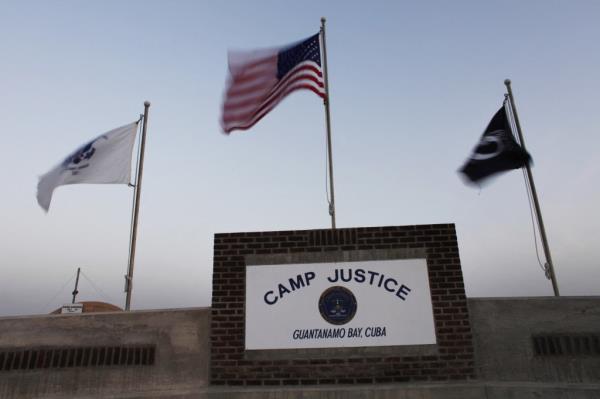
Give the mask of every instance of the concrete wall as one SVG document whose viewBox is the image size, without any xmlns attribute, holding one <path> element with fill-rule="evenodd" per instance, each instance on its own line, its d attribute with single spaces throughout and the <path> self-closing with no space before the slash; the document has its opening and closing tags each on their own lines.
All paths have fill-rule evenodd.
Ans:
<svg viewBox="0 0 600 399">
<path fill-rule="evenodd" d="M 23 348 L 108 347 L 122 345 L 156 345 L 156 358 L 154 364 L 149 366 L 114 366 L 58 368 L 0 371 L 0 398 L 63 397 L 83 397 L 96 395 L 103 397 L 137 395 L 142 397 L 163 392 L 171 394 L 195 391 L 208 384 L 209 338 L 209 309 L 186 309 L 182 310 L 171 310 L 72 315 L 56 315 L 32 317 L 0 318 L 0 351 L 6 352 Z"/>
<path fill-rule="evenodd" d="M 547 356 L 536 355 L 533 343 L 532 336 L 541 335 L 570 336 L 590 336 L 600 338 L 600 297 L 544 297 L 542 298 L 511 298 L 469 299 L 468 303 L 474 337 L 477 375 L 479 379 L 501 381 L 568 382 L 579 383 L 600 382 L 600 349 L 597 341 L 592 341 L 588 353 L 582 350 L 579 354 L 564 353 Z"/>
<path fill-rule="evenodd" d="M 209 386 L 209 309 L 189 309 L 91 314 L 0 318 L 0 351 L 29 347 L 52 347 L 153 344 L 157 349 L 155 365 L 135 367 L 91 367 L 0 371 L 0 398 L 163 398 L 204 398 L 339 399 L 343 398 L 372 399 L 406 398 L 433 399 L 509 398 L 580 399 L 600 398 L 600 356 L 593 354 L 541 356 L 535 354 L 531 336 L 537 334 L 600 335 L 600 297 L 576 298 L 555 298 L 468 299 L 474 343 L 476 379 L 466 382 L 328 385 L 285 387 L 243 387 Z"/>
</svg>

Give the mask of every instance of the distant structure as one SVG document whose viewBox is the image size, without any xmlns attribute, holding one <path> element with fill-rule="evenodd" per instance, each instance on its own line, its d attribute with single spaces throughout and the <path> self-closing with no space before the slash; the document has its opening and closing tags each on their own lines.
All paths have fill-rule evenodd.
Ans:
<svg viewBox="0 0 600 399">
<path fill-rule="evenodd" d="M 114 312 L 123 311 L 123 309 L 115 305 L 109 303 L 98 301 L 82 301 L 75 303 L 82 305 L 82 313 L 89 313 L 110 312 Z M 62 307 L 51 312 L 50 314 L 61 314 Z"/>
</svg>

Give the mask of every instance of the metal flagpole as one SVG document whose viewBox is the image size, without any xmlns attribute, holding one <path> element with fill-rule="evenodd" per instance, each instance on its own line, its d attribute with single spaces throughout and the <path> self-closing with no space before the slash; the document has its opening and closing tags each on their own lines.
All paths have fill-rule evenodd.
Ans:
<svg viewBox="0 0 600 399">
<path fill-rule="evenodd" d="M 547 265 L 555 296 L 560 296 L 555 274 L 554 268 L 549 247 L 546 234 L 536 190 L 531 170 L 528 162 L 525 166 L 533 200 L 542 242 Z M 523 149 L 526 150 L 523 136 L 511 87 L 511 83 L 510 79 L 506 79 L 504 82 L 507 88 L 512 112 L 519 137 L 520 143 Z"/>
<path fill-rule="evenodd" d="M 326 118 L 327 138 L 328 162 L 329 178 L 331 197 L 329 204 L 329 213 L 331 217 L 332 229 L 336 229 L 335 206 L 335 201 L 333 175 L 332 154 L 331 134 L 330 111 L 330 101 L 328 81 L 327 59 L 326 46 L 325 24 L 326 20 L 324 16 L 321 19 L 321 26 L 320 30 L 322 42 L 324 79 L 325 83 L 325 97 L 324 102 Z"/>
<path fill-rule="evenodd" d="M 78 267 L 77 272 L 75 285 L 74 290 L 72 293 L 73 297 L 72 300 L 72 304 L 74 304 L 76 299 L 76 297 L 79 291 L 78 290 L 78 285 L 80 274 L 80 267 Z"/>
<path fill-rule="evenodd" d="M 148 112 L 150 105 L 150 101 L 145 101 L 144 104 L 143 127 L 140 148 L 140 155 L 134 194 L 135 201 L 134 205 L 131 236 L 130 249 L 130 253 L 128 265 L 128 272 L 126 276 L 126 301 L 125 310 L 129 311 L 130 309 L 134 264 L 136 249 L 137 228 L 138 222 L 140 197 L 142 180 L 145 146 L 147 128 L 148 116 Z"/>
</svg>

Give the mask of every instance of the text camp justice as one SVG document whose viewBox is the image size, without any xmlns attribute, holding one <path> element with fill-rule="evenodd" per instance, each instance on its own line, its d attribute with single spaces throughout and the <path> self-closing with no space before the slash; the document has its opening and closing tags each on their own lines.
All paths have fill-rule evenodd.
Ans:
<svg viewBox="0 0 600 399">
<path fill-rule="evenodd" d="M 347 282 L 353 281 L 357 283 L 366 284 L 380 288 L 385 290 L 402 300 L 406 300 L 411 290 L 409 287 L 397 281 L 397 280 L 382 273 L 377 272 L 360 268 L 349 268 L 345 269 L 335 269 L 333 275 L 326 278 L 330 283 Z M 309 271 L 291 278 L 286 282 L 278 283 L 276 289 L 267 291 L 263 297 L 265 303 L 271 306 L 275 304 L 286 295 L 302 288 L 310 286 L 311 281 L 316 278 L 316 272 Z"/>
</svg>

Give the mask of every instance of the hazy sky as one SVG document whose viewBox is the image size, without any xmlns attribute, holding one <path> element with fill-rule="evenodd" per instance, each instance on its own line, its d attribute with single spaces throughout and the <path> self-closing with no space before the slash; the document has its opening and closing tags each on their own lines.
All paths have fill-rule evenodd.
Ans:
<svg viewBox="0 0 600 399">
<path fill-rule="evenodd" d="M 560 288 L 564 295 L 600 295 L 599 239 L 600 123 L 600 1 L 426 1 L 420 2 L 368 1 L 1 1 L 0 6 L 0 178 L 3 184 L 0 212 L 0 315 L 46 313 L 69 301 L 77 266 L 88 276 L 81 281 L 79 300 L 102 300 L 124 306 L 123 276 L 126 272 L 132 189 L 122 185 L 71 185 L 56 189 L 48 215 L 35 203 L 37 179 L 78 146 L 99 134 L 137 119 L 146 100 L 151 100 L 132 309 L 210 306 L 213 234 L 219 232 L 327 228 L 325 133 L 323 102 L 311 92 L 295 92 L 251 130 L 223 136 L 218 123 L 226 75 L 227 50 L 266 47 L 293 42 L 318 32 L 321 16 L 327 17 L 336 206 L 338 227 L 455 223 L 468 297 L 552 295 L 551 285 L 537 265 L 529 207 L 521 170 L 504 174 L 481 190 L 465 186 L 456 173 L 503 99 L 505 78 L 510 77 L 528 148 L 535 162 L 533 168 Z"/>
</svg>

